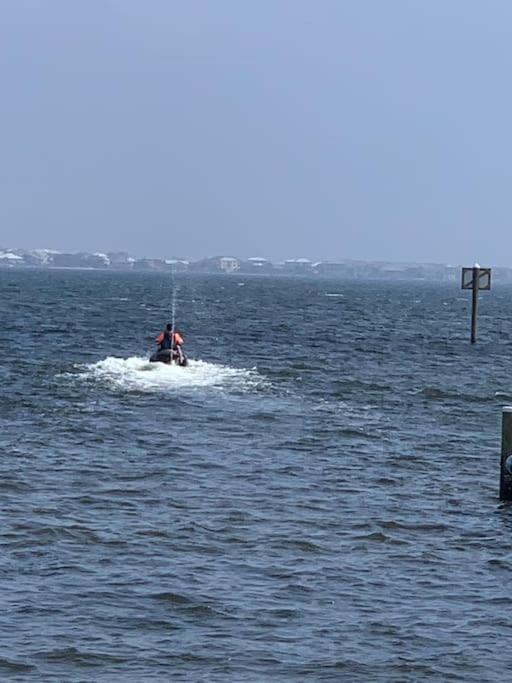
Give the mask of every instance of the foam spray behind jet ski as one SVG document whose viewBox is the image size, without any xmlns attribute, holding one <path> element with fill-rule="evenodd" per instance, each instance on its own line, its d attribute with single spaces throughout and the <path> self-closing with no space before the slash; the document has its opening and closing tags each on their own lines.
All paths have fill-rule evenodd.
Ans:
<svg viewBox="0 0 512 683">
<path fill-rule="evenodd" d="M 165 334 L 170 333 L 171 347 L 164 349 L 160 349 L 151 355 L 150 362 L 158 362 L 170 365 L 177 365 L 182 367 L 186 367 L 188 363 L 187 358 L 180 346 L 175 340 L 175 329 L 176 305 L 177 287 L 173 282 L 171 306 L 171 330 L 166 330 Z"/>
</svg>

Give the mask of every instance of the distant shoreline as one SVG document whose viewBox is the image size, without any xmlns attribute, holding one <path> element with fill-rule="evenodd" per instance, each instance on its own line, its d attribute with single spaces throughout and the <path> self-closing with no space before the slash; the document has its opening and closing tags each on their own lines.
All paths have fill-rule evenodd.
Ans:
<svg viewBox="0 0 512 683">
<path fill-rule="evenodd" d="M 314 261 L 307 258 L 293 258 L 275 263 L 263 257 L 251 257 L 244 259 L 231 256 L 220 256 L 191 261 L 181 258 L 134 258 L 125 252 L 91 253 L 87 252 L 67 253 L 46 249 L 29 250 L 0 248 L 0 271 L 32 269 L 126 273 L 135 273 L 215 275 L 274 277 L 298 276 L 303 277 L 345 280 L 399 282 L 443 282 L 460 283 L 461 266 L 428 262 L 421 263 L 409 262 L 341 260 L 337 261 Z M 512 282 L 512 267 L 493 267 L 493 282 Z"/>
<path fill-rule="evenodd" d="M 13 265 L 0 263 L 0 272 L 16 272 L 20 273 L 24 271 L 57 272 L 98 273 L 112 275 L 139 275 L 193 277 L 249 278 L 305 279 L 314 281 L 322 280 L 327 281 L 331 280 L 357 282 L 381 282 L 390 284 L 409 283 L 456 284 L 455 279 L 439 279 L 431 277 L 416 277 L 404 275 L 392 277 L 376 274 L 372 276 L 354 273 L 348 274 L 305 272 L 301 273 L 277 271 L 271 272 L 249 272 L 237 271 L 233 272 L 211 271 L 197 271 L 193 270 L 177 272 L 170 270 L 145 269 L 75 266 L 35 265 Z"/>
<path fill-rule="evenodd" d="M 298 276 L 321 277 L 352 280 L 414 280 L 453 281 L 458 278 L 459 268 L 447 265 L 427 263 L 420 264 L 411 263 L 373 262 L 348 260 L 338 261 L 314 261 L 307 258 L 291 258 L 275 263 L 263 257 L 251 257 L 244 259 L 231 256 L 220 256 L 191 261 L 181 258 L 135 258 L 124 252 L 91 252 L 65 253 L 47 249 L 27 250 L 2 248 L 0 252 L 0 269 L 15 269 L 34 268 L 83 271 L 120 272 L 143 272 L 183 274 L 206 274 L 274 276 Z"/>
</svg>

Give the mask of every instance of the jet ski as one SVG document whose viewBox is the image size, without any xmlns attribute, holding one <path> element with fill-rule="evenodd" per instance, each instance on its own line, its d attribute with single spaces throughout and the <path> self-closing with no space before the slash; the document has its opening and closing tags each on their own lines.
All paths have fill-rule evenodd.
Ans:
<svg viewBox="0 0 512 683">
<path fill-rule="evenodd" d="M 186 367 L 189 361 L 181 349 L 165 349 L 157 351 L 151 355 L 149 362 L 154 363 L 163 363 L 169 365 L 176 365 L 182 367 Z"/>
</svg>

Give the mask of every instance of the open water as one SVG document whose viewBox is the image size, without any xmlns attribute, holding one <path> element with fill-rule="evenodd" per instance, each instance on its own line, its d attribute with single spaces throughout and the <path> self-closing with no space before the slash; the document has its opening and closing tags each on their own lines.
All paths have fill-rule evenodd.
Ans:
<svg viewBox="0 0 512 683">
<path fill-rule="evenodd" d="M 474 348 L 468 343 L 470 294 L 453 284 L 402 283 L 396 284 L 234 276 L 178 278 L 178 320 L 191 361 L 188 369 L 149 365 L 152 339 L 169 317 L 171 286 L 170 276 L 88 272 L 0 270 L 0 681 L 210 681 L 215 682 L 368 681 L 508 681 L 512 680 L 511 509 L 498 503 L 501 404 L 512 402 L 512 289 L 498 286 L 481 296 L 480 341 Z"/>
</svg>

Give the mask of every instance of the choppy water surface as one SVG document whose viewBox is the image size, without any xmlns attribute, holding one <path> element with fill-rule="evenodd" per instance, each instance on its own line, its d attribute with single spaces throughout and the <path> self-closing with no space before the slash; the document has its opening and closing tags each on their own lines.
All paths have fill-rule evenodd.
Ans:
<svg viewBox="0 0 512 683">
<path fill-rule="evenodd" d="M 0 275 L 0 452 L 1 545 L 0 680 L 55 681 L 510 681 L 512 658 L 507 647 L 512 631 L 510 590 L 512 511 L 497 502 L 500 406 L 512 400 L 512 289 L 502 287 L 481 295 L 480 344 L 469 346 L 469 296 L 453 284 L 404 283 L 391 285 L 336 281 L 234 277 L 184 277 L 178 280 L 179 320 L 192 361 L 188 369 L 149 365 L 150 341 L 168 317 L 171 279 L 165 276 L 84 272 L 1 270 Z"/>
</svg>

